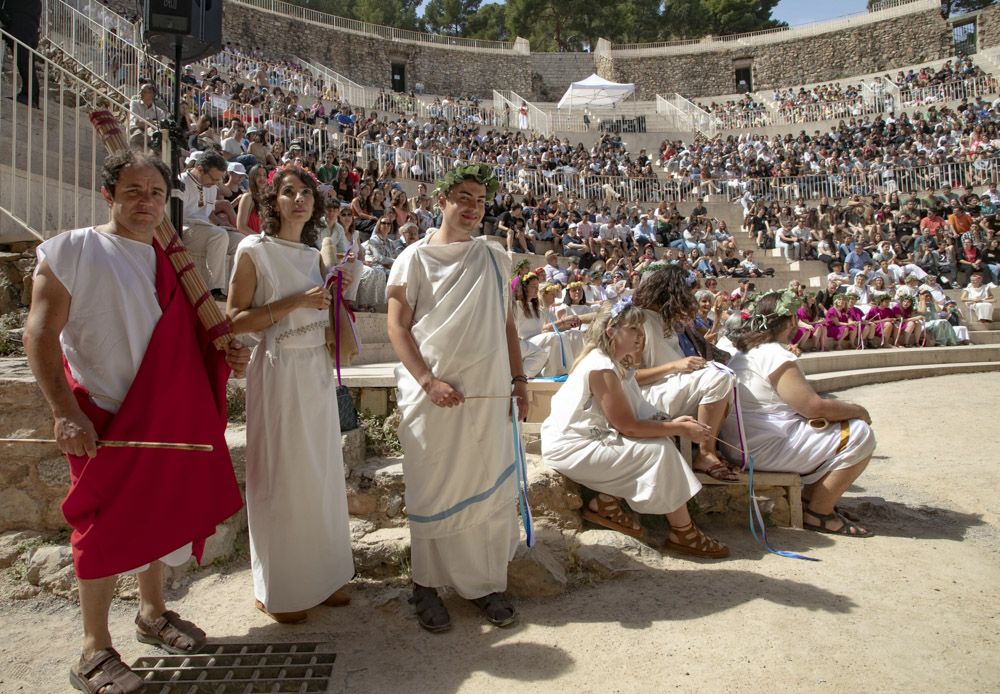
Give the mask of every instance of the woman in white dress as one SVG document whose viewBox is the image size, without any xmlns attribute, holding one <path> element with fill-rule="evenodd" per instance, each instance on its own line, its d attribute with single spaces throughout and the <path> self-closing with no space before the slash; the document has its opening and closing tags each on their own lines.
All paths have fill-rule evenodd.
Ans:
<svg viewBox="0 0 1000 694">
<path fill-rule="evenodd" d="M 970 277 L 970 284 L 963 289 L 961 298 L 966 304 L 970 312 L 970 316 L 974 315 L 979 322 L 984 323 L 992 322 L 994 299 L 989 286 L 983 284 L 983 274 L 975 271 Z"/>
<path fill-rule="evenodd" d="M 516 279 L 515 298 L 513 313 L 518 332 L 526 375 L 530 378 L 540 375 L 548 377 L 566 375 L 583 343 L 583 334 L 570 329 L 580 327 L 580 319 L 571 315 L 560 318 L 553 317 L 549 321 L 539 304 L 539 277 L 533 273 L 528 273 Z"/>
<path fill-rule="evenodd" d="M 319 252 L 312 245 L 323 210 L 319 203 L 318 184 L 310 173 L 290 164 L 274 172 L 263 199 L 263 233 L 243 240 L 237 250 L 227 309 L 236 334 L 251 333 L 258 339 L 247 370 L 247 405 L 246 492 L 253 582 L 257 608 L 281 623 L 304 622 L 307 610 L 321 604 L 336 606 L 350 601 L 341 589 L 355 574 L 351 550 L 335 383 L 325 341 L 330 296 L 324 285 Z"/>
<path fill-rule="evenodd" d="M 792 472 L 800 474 L 804 485 L 803 496 L 806 503 L 804 524 L 807 529 L 853 537 L 869 537 L 871 532 L 853 522 L 854 516 L 837 508 L 840 497 L 863 472 L 875 449 L 876 442 L 870 426 L 871 419 L 865 407 L 844 401 L 820 397 L 805 378 L 797 362 L 799 358 L 785 347 L 795 329 L 794 317 L 800 300 L 791 291 L 767 293 L 756 301 L 735 340 L 739 351 L 727 365 L 736 373 L 747 449 L 757 471 Z M 743 446 L 736 411 L 731 411 L 723 425 L 721 439 L 738 449 Z"/>
<path fill-rule="evenodd" d="M 685 271 L 678 266 L 669 266 L 645 275 L 635 294 L 635 304 L 644 310 L 645 344 L 636 377 L 646 399 L 657 409 L 674 418 L 682 416 L 696 416 L 699 422 L 709 427 L 711 438 L 700 444 L 693 465 L 694 469 L 721 481 L 735 481 L 739 476 L 718 455 L 715 438 L 718 434 L 731 397 L 734 379 L 727 371 L 710 367 L 704 357 L 699 355 L 687 356 L 681 347 L 677 331 L 697 315 L 698 305 L 685 280 Z"/>
<path fill-rule="evenodd" d="M 352 309 L 354 309 L 361 276 L 364 270 L 364 265 L 361 259 L 365 250 L 361 247 L 359 234 L 354 228 L 353 224 L 354 218 L 349 205 L 335 202 L 327 206 L 326 215 L 330 241 L 335 247 L 338 267 L 344 271 L 345 275 L 350 275 L 352 281 L 343 288 L 344 299 Z"/>
<path fill-rule="evenodd" d="M 542 455 L 547 465 L 598 493 L 589 503 L 583 517 L 600 525 L 637 537 L 643 531 L 635 518 L 623 512 L 617 499 L 624 497 L 637 513 L 665 514 L 670 528 L 665 549 L 701 557 L 718 558 L 729 556 L 729 548 L 699 531 L 689 516 L 686 504 L 702 487 L 669 437 L 684 436 L 702 444 L 710 434 L 708 427 L 687 416 L 665 422 L 643 397 L 630 367 L 636 363 L 642 352 L 645 312 L 631 305 L 631 299 L 622 299 L 612 308 L 606 304 L 599 312 L 589 330 L 587 344 L 566 381 L 553 398 L 550 415 L 541 426 Z"/>
</svg>

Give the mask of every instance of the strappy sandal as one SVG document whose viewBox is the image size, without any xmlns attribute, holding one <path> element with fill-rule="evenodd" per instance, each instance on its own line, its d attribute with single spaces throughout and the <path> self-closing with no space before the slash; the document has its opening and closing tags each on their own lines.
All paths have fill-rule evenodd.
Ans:
<svg viewBox="0 0 1000 694">
<path fill-rule="evenodd" d="M 860 515 L 854 511 L 846 508 L 835 505 L 833 509 L 833 512 L 848 520 L 856 523 L 862 520 Z M 801 498 L 805 508 L 808 509 L 810 498 Z"/>
<path fill-rule="evenodd" d="M 172 654 L 183 655 L 196 653 L 203 648 L 207 640 L 205 632 L 191 622 L 181 619 L 177 613 L 168 610 L 156 620 L 152 622 L 146 622 L 138 613 L 135 620 L 137 626 L 136 637 L 139 642 L 156 646 Z"/>
<path fill-rule="evenodd" d="M 671 527 L 669 532 L 676 535 L 680 542 L 671 541 L 669 534 L 664 546 L 667 549 L 683 554 L 705 558 L 724 558 L 730 556 L 730 551 L 727 546 L 704 534 L 692 521 L 686 525 L 676 528 Z"/>
<path fill-rule="evenodd" d="M 504 593 L 499 592 L 495 592 L 471 601 L 482 610 L 488 621 L 495 626 L 500 627 L 505 627 L 513 624 L 516 620 L 516 610 L 511 602 Z"/>
<path fill-rule="evenodd" d="M 636 519 L 622 510 L 619 500 L 609 496 L 607 500 L 602 499 L 602 495 L 598 494 L 593 498 L 598 506 L 597 511 L 593 510 L 588 506 L 581 514 L 584 519 L 595 524 L 636 538 L 641 536 L 643 532 L 641 526 L 636 529 L 633 525 L 639 525 Z"/>
<path fill-rule="evenodd" d="M 96 694 L 103 689 L 103 694 L 134 694 L 144 690 L 144 681 L 122 661 L 119 653 L 114 648 L 107 648 L 96 652 L 87 662 L 82 657 L 77 667 L 70 670 L 69 681 L 74 688 L 88 694 Z"/>
<path fill-rule="evenodd" d="M 414 606 L 417 616 L 418 622 L 422 628 L 433 633 L 445 631 L 452 627 L 450 614 L 434 588 L 427 587 L 414 584 L 413 594 L 409 601 Z"/>
<path fill-rule="evenodd" d="M 809 530 L 822 533 L 847 536 L 847 537 L 866 538 L 874 536 L 873 532 L 862 527 L 851 521 L 841 514 L 835 511 L 828 514 L 820 514 L 806 508 L 805 513 L 819 520 L 819 524 L 810 523 L 803 521 L 803 527 Z M 829 522 L 837 520 L 841 521 L 841 527 L 834 529 L 829 526 Z"/>
</svg>

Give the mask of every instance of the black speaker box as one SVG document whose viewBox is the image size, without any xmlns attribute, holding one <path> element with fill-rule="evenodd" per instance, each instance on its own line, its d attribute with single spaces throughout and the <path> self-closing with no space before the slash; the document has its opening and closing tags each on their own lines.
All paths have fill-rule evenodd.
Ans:
<svg viewBox="0 0 1000 694">
<path fill-rule="evenodd" d="M 181 42 L 181 62 L 195 61 L 220 52 L 222 45 L 223 0 L 144 0 L 144 38 L 151 52 L 171 60 L 175 58 L 177 41 Z"/>
</svg>

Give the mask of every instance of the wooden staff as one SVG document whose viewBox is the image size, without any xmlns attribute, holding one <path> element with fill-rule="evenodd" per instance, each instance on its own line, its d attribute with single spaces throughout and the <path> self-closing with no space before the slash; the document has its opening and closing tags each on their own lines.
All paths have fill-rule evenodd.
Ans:
<svg viewBox="0 0 1000 694">
<path fill-rule="evenodd" d="M 213 445 L 203 444 L 178 443 L 143 441 L 119 441 L 99 440 L 95 443 L 98 447 L 121 448 L 162 449 L 202 452 L 213 452 Z M 50 444 L 54 445 L 59 443 L 54 439 L 20 438 L 0 438 L 0 444 Z"/>
<path fill-rule="evenodd" d="M 189 253 L 180 240 L 168 217 L 165 214 L 155 231 L 156 239 L 166 254 L 178 277 L 186 297 L 196 310 L 199 319 L 216 349 L 224 352 L 233 338 L 231 322 L 219 309 L 209 292 Z M 110 153 L 128 150 L 128 143 L 118 121 L 110 111 L 95 111 L 90 114 L 91 122 Z"/>
</svg>

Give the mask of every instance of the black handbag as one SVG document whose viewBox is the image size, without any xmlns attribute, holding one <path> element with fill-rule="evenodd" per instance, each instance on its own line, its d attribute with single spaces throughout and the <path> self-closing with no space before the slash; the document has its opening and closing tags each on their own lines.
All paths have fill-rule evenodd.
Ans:
<svg viewBox="0 0 1000 694">
<path fill-rule="evenodd" d="M 359 424 L 358 414 L 348 388 L 342 385 L 336 388 L 337 401 L 339 413 L 340 429 L 342 433 L 358 428 Z"/>
</svg>

